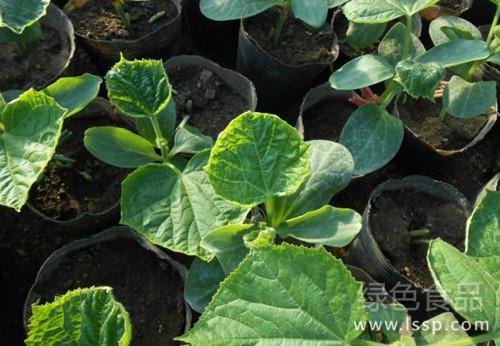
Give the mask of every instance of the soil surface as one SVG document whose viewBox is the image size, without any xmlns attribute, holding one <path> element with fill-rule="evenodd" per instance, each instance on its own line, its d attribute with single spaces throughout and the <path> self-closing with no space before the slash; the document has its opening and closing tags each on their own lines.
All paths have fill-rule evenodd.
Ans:
<svg viewBox="0 0 500 346">
<path fill-rule="evenodd" d="M 67 291 L 78 287 L 107 286 L 112 287 L 115 296 L 125 307 L 130 314 L 133 332 L 132 345 L 138 346 L 167 345 L 177 345 L 171 339 L 183 333 L 185 321 L 185 309 L 183 299 L 183 287 L 182 280 L 179 274 L 168 262 L 160 260 L 155 254 L 145 250 L 133 240 L 126 240 L 122 239 L 93 245 L 81 250 L 73 252 L 63 259 L 57 270 L 53 272 L 49 280 L 37 286 L 36 292 L 42 296 L 41 303 L 52 301 L 55 296 L 63 294 Z"/>
<path fill-rule="evenodd" d="M 176 17 L 178 13 L 176 6 L 171 1 L 159 0 L 154 0 L 134 2 L 126 2 L 124 7 L 126 12 L 130 14 L 131 30 L 127 29 L 109 1 L 96 0 L 82 1 L 82 7 L 76 8 L 69 11 L 69 15 L 75 27 L 75 31 L 79 34 L 95 40 L 132 40 L 140 38 L 149 33 L 153 32 Z M 166 13 L 151 24 L 149 21 L 153 16 L 163 11 Z"/>
<path fill-rule="evenodd" d="M 303 112 L 304 136 L 306 140 L 319 139 L 329 140 L 338 142 L 343 128 L 350 117 L 357 109 L 357 107 L 347 101 L 343 101 L 329 100 L 321 101 Z"/>
<path fill-rule="evenodd" d="M 0 91 L 15 89 L 19 89 L 24 90 L 32 87 L 38 89 L 47 85 L 60 74 L 63 67 L 69 56 L 69 39 L 65 33 L 50 27 L 42 25 L 43 34 L 39 41 L 28 44 L 25 55 L 20 54 L 14 44 L 0 44 Z"/>
<path fill-rule="evenodd" d="M 299 65 L 315 63 L 321 63 L 330 64 L 335 56 L 331 50 L 334 41 L 335 35 L 332 30 L 316 32 L 308 28 L 300 21 L 295 19 L 291 16 L 286 20 L 278 45 L 274 45 L 269 34 L 273 29 L 278 21 L 279 13 L 277 9 L 272 9 L 261 14 L 245 20 L 245 28 L 249 35 L 256 40 L 259 45 L 266 51 L 274 57 L 286 64 L 293 65 Z"/>
<path fill-rule="evenodd" d="M 189 123 L 200 130 L 203 134 L 208 135 L 215 139 L 225 129 L 229 122 L 242 113 L 249 110 L 250 106 L 244 98 L 213 72 L 200 66 L 188 66 L 184 67 L 179 67 L 169 72 L 169 78 L 176 92 L 174 96 L 177 110 L 177 119 L 179 123 L 186 115 L 190 116 Z M 192 109 L 190 113 L 187 108 L 188 101 L 192 101 Z"/>
<path fill-rule="evenodd" d="M 71 220 L 86 212 L 95 214 L 105 211 L 117 203 L 120 197 L 120 183 L 126 176 L 128 171 L 108 165 L 94 157 L 83 145 L 84 130 L 94 126 L 113 125 L 118 125 L 105 114 L 91 118 L 75 116 L 65 121 L 65 133 L 57 149 L 56 153 L 76 161 L 72 164 L 66 164 L 52 159 L 44 173 L 43 180 L 33 186 L 30 196 L 30 203 L 36 208 L 49 217 L 62 221 Z"/>
<path fill-rule="evenodd" d="M 399 103 L 400 116 L 405 125 L 411 129 L 419 137 L 426 143 L 438 149 L 447 150 L 457 150 L 461 149 L 470 143 L 477 135 L 487 122 L 488 116 L 481 116 L 466 120 L 460 119 L 450 116 L 443 122 L 438 118 L 441 108 L 439 103 L 435 104 L 426 100 L 409 99 L 406 103 Z"/>
<path fill-rule="evenodd" d="M 386 191 L 372 201 L 372 212 L 370 222 L 371 231 L 381 250 L 395 268 L 403 275 L 420 287 L 429 288 L 434 284 L 427 266 L 426 258 L 428 243 L 416 243 L 409 232 L 413 230 L 426 229 L 430 231 L 429 235 L 419 238 L 420 241 L 439 237 L 463 251 L 464 247 L 465 230 L 468 212 L 456 204 L 428 193 L 408 188 L 400 191 Z"/>
</svg>

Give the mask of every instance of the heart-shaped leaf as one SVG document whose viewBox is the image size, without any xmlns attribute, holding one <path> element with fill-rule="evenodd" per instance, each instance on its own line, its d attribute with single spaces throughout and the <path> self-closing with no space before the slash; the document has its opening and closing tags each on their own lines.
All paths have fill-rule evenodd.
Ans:
<svg viewBox="0 0 500 346">
<path fill-rule="evenodd" d="M 474 211 L 467 225 L 467 240 L 466 253 L 470 256 L 479 257 L 500 256 L 500 192 L 493 191 L 489 191 L 480 204 Z"/>
<path fill-rule="evenodd" d="M 278 5 L 284 5 L 284 0 L 200 0 L 200 9 L 203 14 L 210 19 L 218 21 L 235 20 L 250 17 L 259 14 L 272 7 Z"/>
<path fill-rule="evenodd" d="M 21 34 L 25 28 L 33 24 L 46 14 L 46 10 L 50 3 L 50 0 L 0 0 L 0 28 L 4 27 L 8 28 L 17 34 Z"/>
<path fill-rule="evenodd" d="M 184 293 L 184 297 L 185 299 L 192 309 L 201 314 L 209 303 L 219 287 L 221 282 L 226 276 L 226 275 L 218 260 L 214 259 L 210 262 L 206 262 L 198 258 L 195 258 L 191 265 L 187 275 Z"/>
<path fill-rule="evenodd" d="M 311 26 L 315 28 L 321 28 L 325 23 L 327 18 L 328 12 L 328 5 L 327 0 L 291 0 L 291 5 L 293 13 L 296 18 L 301 20 Z"/>
<path fill-rule="evenodd" d="M 431 22 L 429 28 L 429 33 L 432 41 L 435 46 L 437 46 L 452 40 L 446 33 L 443 28 L 454 28 L 470 34 L 474 39 L 478 40 L 482 40 L 481 32 L 477 29 L 475 25 L 462 18 L 453 16 L 444 16 L 436 19 Z"/>
</svg>

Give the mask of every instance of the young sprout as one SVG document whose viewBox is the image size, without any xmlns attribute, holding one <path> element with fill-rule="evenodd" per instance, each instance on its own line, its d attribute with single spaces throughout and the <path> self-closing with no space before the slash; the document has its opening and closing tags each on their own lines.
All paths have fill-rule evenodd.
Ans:
<svg viewBox="0 0 500 346">
<path fill-rule="evenodd" d="M 121 19 L 126 28 L 129 30 L 131 29 L 130 16 L 125 10 L 124 8 L 125 2 L 125 0 L 108 0 L 113 6 L 114 7 L 116 12 Z"/>
<path fill-rule="evenodd" d="M 420 228 L 422 229 L 418 229 L 410 231 L 410 237 L 412 238 L 411 243 L 415 245 L 429 245 L 430 241 L 427 237 L 431 233 L 429 229 L 425 228 Z"/>
</svg>

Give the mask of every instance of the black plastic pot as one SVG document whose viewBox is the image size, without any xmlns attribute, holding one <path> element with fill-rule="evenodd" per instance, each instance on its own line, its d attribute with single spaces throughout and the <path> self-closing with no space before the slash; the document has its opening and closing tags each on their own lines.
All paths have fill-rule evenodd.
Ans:
<svg viewBox="0 0 500 346">
<path fill-rule="evenodd" d="M 61 54 L 53 55 L 50 63 L 53 68 L 55 75 L 42 81 L 27 80 L 22 83 L 25 85 L 10 85 L 7 89 L 27 89 L 33 87 L 37 89 L 41 89 L 57 80 L 66 73 L 75 53 L 75 36 L 73 26 L 69 19 L 57 6 L 50 4 L 47 9 L 47 14 L 39 20 L 43 28 L 50 28 L 59 32 L 60 32 L 63 38 L 60 43 L 62 47 Z"/>
<path fill-rule="evenodd" d="M 180 71 L 186 68 L 196 67 L 200 67 L 212 72 L 231 89 L 242 97 L 247 102 L 246 110 L 251 111 L 255 111 L 257 107 L 257 95 L 253 83 L 247 78 L 241 74 L 232 70 L 225 68 L 210 60 L 199 56 L 182 55 L 180 56 L 176 56 L 166 61 L 164 65 L 168 74 Z M 221 124 L 220 125 L 221 131 L 227 124 Z M 216 138 L 218 134 L 214 134 L 206 133 Z M 240 114 L 234 114 L 234 117 L 238 116 Z M 219 114 L 214 114 L 215 118 Z M 192 124 L 195 126 L 198 124 L 194 123 Z"/>
<path fill-rule="evenodd" d="M 439 306 L 444 304 L 443 300 L 434 301 L 432 306 L 433 312 L 427 309 L 428 295 L 433 293 L 426 288 L 419 287 L 404 276 L 393 266 L 388 258 L 384 255 L 372 233 L 371 224 L 372 209 L 377 198 L 388 192 L 406 191 L 410 193 L 421 192 L 442 200 L 447 203 L 451 203 L 461 210 L 468 216 L 470 212 L 470 206 L 466 198 L 456 189 L 450 185 L 424 176 L 412 176 L 399 180 L 389 180 L 378 187 L 373 191 L 364 212 L 362 229 L 358 237 L 354 240 L 349 249 L 346 261 L 347 263 L 361 268 L 377 281 L 385 284 L 386 290 L 392 293 L 395 288 L 405 288 L 415 292 L 415 299 L 411 301 L 398 300 L 407 307 L 414 320 L 425 320 L 443 311 Z"/>
<path fill-rule="evenodd" d="M 183 0 L 183 14 L 187 29 L 197 48 L 201 49 L 206 55 L 215 61 L 231 68 L 235 66 L 236 54 L 238 40 L 239 20 L 227 21 L 215 21 L 208 18 L 203 15 L 200 10 L 200 0 Z"/>
<path fill-rule="evenodd" d="M 245 28 L 245 24 L 246 20 L 242 20 L 240 25 L 238 51 L 236 69 L 244 75 L 251 79 L 256 87 L 259 98 L 259 108 L 271 112 L 276 112 L 289 105 L 291 99 L 296 98 L 302 98 L 309 88 L 314 85 L 317 80 L 323 73 L 328 72 L 332 65 L 339 55 L 339 49 L 336 37 L 333 40 L 330 48 L 331 60 L 327 63 L 313 63 L 298 65 L 289 65 L 284 63 L 272 56 L 260 46 L 256 40 L 249 35 Z M 324 30 L 331 32 L 332 29 L 331 25 L 325 25 Z"/>
<path fill-rule="evenodd" d="M 143 286 L 132 289 L 128 286 L 112 287 L 116 298 L 121 301 L 129 312 L 134 326 L 135 318 L 134 313 L 137 309 L 134 305 L 144 304 L 152 308 L 139 311 L 142 313 L 155 314 L 153 306 L 158 303 L 147 295 L 164 293 L 165 299 L 173 299 L 172 304 L 184 313 L 177 318 L 182 319 L 181 330 L 165 332 L 178 336 L 191 328 L 191 310 L 183 300 L 183 290 L 187 269 L 181 264 L 174 260 L 164 252 L 141 237 L 127 227 L 114 227 L 96 235 L 70 243 L 51 254 L 44 263 L 39 270 L 34 283 L 29 292 L 24 305 L 24 324 L 26 329 L 32 313 L 31 306 L 36 303 L 42 303 L 53 300 L 54 296 L 64 294 L 67 290 L 65 282 L 59 282 L 53 279 L 64 269 L 65 261 L 76 253 L 92 253 L 92 250 L 108 244 L 126 244 L 143 257 L 154 263 L 154 267 L 168 268 L 178 281 L 168 287 L 156 287 L 160 292 L 150 292 L 146 290 L 151 282 L 156 284 L 161 281 L 160 275 L 165 275 L 163 271 L 156 269 L 155 275 L 145 281 Z M 117 263 L 123 264 L 123 266 L 136 267 L 138 274 L 142 269 L 143 263 L 137 262 L 137 258 L 131 257 L 129 253 L 125 252 L 118 254 L 114 252 L 107 262 L 95 263 L 95 271 L 87 272 L 88 278 L 83 277 L 80 279 L 92 281 L 94 286 L 109 286 L 102 278 L 98 279 L 102 273 L 109 273 L 110 268 L 115 268 Z M 163 316 L 152 315 L 147 321 L 140 321 L 144 324 L 158 323 L 158 318 Z M 163 342 L 166 346 L 175 344 L 166 338 Z M 140 345 L 139 340 L 134 340 L 134 345 Z M 144 270 L 151 270 L 151 268 L 144 268 Z M 126 278 L 125 283 L 130 279 Z M 177 290 L 173 291 L 172 286 Z M 91 262 L 93 257 L 89 257 Z"/>
<path fill-rule="evenodd" d="M 343 63 L 347 63 L 350 59 L 358 57 L 365 54 L 377 54 L 378 43 L 368 48 L 357 51 L 347 44 L 346 40 L 347 30 L 349 26 L 349 22 L 341 10 L 336 10 L 333 15 L 332 24 L 333 29 L 338 39 L 341 55 L 339 59 Z M 422 30 L 422 21 L 420 16 L 413 16 L 413 33 L 418 37 L 420 37 Z M 381 40 L 397 21 L 393 21 L 387 24 L 386 32 L 381 36 L 380 40 Z"/>
<path fill-rule="evenodd" d="M 498 173 L 489 181 L 484 186 L 479 193 L 474 204 L 476 208 L 484 198 L 486 195 L 488 191 L 499 191 L 500 189 L 500 173 Z"/>
<path fill-rule="evenodd" d="M 91 39 L 76 32 L 77 37 L 90 54 L 99 59 L 103 68 L 107 67 L 120 59 L 120 54 L 123 54 L 129 60 L 137 58 L 152 57 L 162 58 L 176 55 L 180 47 L 182 12 L 181 0 L 168 0 L 175 4 L 178 12 L 176 17 L 169 22 L 163 25 L 154 31 L 138 39 L 132 40 L 109 40 L 111 41 Z M 71 10 L 66 6 L 65 11 L 71 14 Z"/>
<path fill-rule="evenodd" d="M 95 230 L 100 231 L 117 223 L 120 216 L 120 203 L 119 199 L 104 210 L 94 213 L 85 212 L 69 220 L 58 220 L 47 215 L 42 211 L 38 209 L 30 203 L 26 205 L 31 211 L 39 217 L 55 225 L 72 230 Z M 101 117 L 105 114 L 113 121 L 121 123 L 126 127 L 132 127 L 133 125 L 129 120 L 120 116 L 109 102 L 102 98 L 97 98 L 93 103 L 80 113 L 73 117 L 85 118 L 91 120 L 92 118 Z M 82 150 L 85 150 L 82 143 Z"/>
<path fill-rule="evenodd" d="M 424 20 L 431 21 L 439 17 L 446 16 L 460 16 L 464 12 L 468 10 L 473 6 L 474 0 L 441 0 L 438 4 L 434 5 L 420 13 Z"/>
<path fill-rule="evenodd" d="M 418 134 L 405 124 L 405 131 L 406 133 L 404 145 L 410 150 L 417 153 L 417 155 L 426 156 L 433 159 L 438 159 L 442 157 L 447 157 L 462 153 L 476 145 L 479 142 L 493 129 L 498 117 L 498 104 L 493 107 L 487 115 L 488 118 L 486 122 L 479 132 L 474 137 L 468 144 L 458 149 L 439 149 L 423 141 Z M 401 98 L 399 97 L 396 101 L 394 106 L 393 113 L 396 117 L 400 117 L 400 113 L 399 109 L 401 106 Z"/>
</svg>

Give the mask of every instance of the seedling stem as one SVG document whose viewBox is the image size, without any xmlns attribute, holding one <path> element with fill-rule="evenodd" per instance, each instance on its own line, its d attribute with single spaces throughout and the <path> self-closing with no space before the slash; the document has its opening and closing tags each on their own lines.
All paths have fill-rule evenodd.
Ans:
<svg viewBox="0 0 500 346">
<path fill-rule="evenodd" d="M 164 138 L 162 133 L 161 128 L 157 119 L 155 116 L 151 116 L 153 117 L 149 117 L 150 120 L 155 133 L 156 138 L 156 142 L 158 146 L 160 149 L 162 158 L 164 161 L 168 161 L 168 155 L 169 151 L 168 144 L 167 140 Z"/>
<path fill-rule="evenodd" d="M 286 7 L 281 7 L 280 9 L 280 13 L 278 21 L 274 29 L 273 30 L 271 35 L 273 44 L 276 46 L 278 43 L 285 23 L 288 16 L 288 8 Z"/>
<path fill-rule="evenodd" d="M 409 232 L 411 237 L 414 238 L 419 238 L 430 234 L 430 230 L 426 229 L 427 228 L 424 228 L 415 230 Z"/>
</svg>

